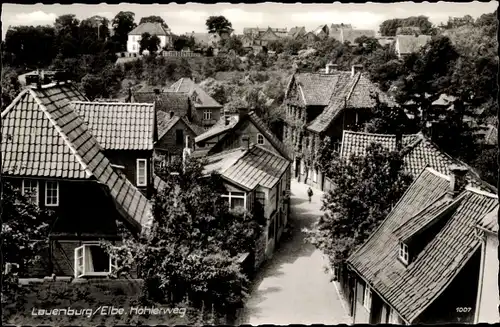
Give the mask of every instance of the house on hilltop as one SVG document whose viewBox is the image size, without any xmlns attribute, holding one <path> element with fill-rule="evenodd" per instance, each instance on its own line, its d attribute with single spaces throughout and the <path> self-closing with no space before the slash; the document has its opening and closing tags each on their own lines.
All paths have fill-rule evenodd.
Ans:
<svg viewBox="0 0 500 327">
<path fill-rule="evenodd" d="M 417 52 L 423 47 L 433 38 L 429 35 L 420 35 L 416 36 L 412 35 L 396 35 L 395 42 L 395 47 L 397 55 L 401 59 L 408 55 L 412 53 Z"/>
<path fill-rule="evenodd" d="M 297 72 L 290 78 L 285 95 L 286 115 L 284 121 L 285 125 L 283 137 L 294 161 L 292 169 L 293 175 L 301 181 L 306 181 L 312 178 L 313 183 L 323 184 L 318 177 L 319 172 L 312 169 L 306 159 L 310 159 L 323 139 L 328 136 L 339 150 L 342 137 L 343 130 L 367 120 L 376 104 L 371 95 L 378 95 L 381 102 L 385 103 L 389 106 L 397 106 L 393 101 L 365 76 L 361 72 L 361 66 L 353 66 L 351 71 L 339 71 L 334 64 L 328 64 L 324 73 L 305 73 Z"/>
<path fill-rule="evenodd" d="M 481 252 L 482 243 L 475 230 L 483 217 L 498 207 L 498 195 L 468 185 L 465 176 L 467 169 L 459 166 L 451 166 L 448 175 L 442 174 L 431 168 L 425 168 L 416 178 L 399 201 L 378 228 L 361 247 L 356 250 L 347 260 L 348 270 L 343 271 L 340 277 L 355 323 L 425 324 L 436 323 L 473 323 L 478 310 L 482 305 L 478 298 L 478 289 L 482 287 L 480 282 Z M 493 303 L 498 303 L 498 290 L 489 294 Z M 467 308 L 462 311 L 456 308 Z"/>
<path fill-rule="evenodd" d="M 114 152 L 123 154 L 136 148 L 147 152 L 154 141 L 153 126 L 149 126 L 152 121 L 147 118 L 150 111 L 148 106 L 140 110 L 141 114 L 125 118 L 123 104 L 90 103 L 89 113 L 82 107 L 83 112 L 76 112 L 72 104 L 88 102 L 86 98 L 69 81 L 25 88 L 1 114 L 2 122 L 1 130 L 2 178 L 20 189 L 36 205 L 53 210 L 57 218 L 50 227 L 49 241 L 50 247 L 46 253 L 41 253 L 42 265 L 31 268 L 27 277 L 62 276 L 72 276 L 76 278 L 107 277 L 115 263 L 100 247 L 101 239 L 120 243 L 117 221 L 122 222 L 134 235 L 148 229 L 152 221 L 152 208 L 150 203 L 135 184 L 146 185 L 149 179 L 147 159 L 137 163 L 137 176 L 129 179 L 125 173 L 128 168 L 113 162 L 114 158 L 107 159 L 106 153 Z M 117 130 L 107 129 L 114 117 L 109 117 L 120 111 L 121 119 L 116 119 Z M 118 110 L 113 109 L 107 110 L 100 105 L 122 107 Z M 104 110 L 101 116 L 93 110 L 99 108 Z M 128 125 L 128 133 L 123 133 L 124 125 Z"/>
<path fill-rule="evenodd" d="M 296 39 L 306 34 L 306 31 L 304 26 L 299 27 L 297 26 L 290 29 L 287 35 L 287 37 L 292 39 Z"/>
<path fill-rule="evenodd" d="M 159 23 L 155 23 L 147 22 L 139 25 L 128 33 L 127 48 L 127 52 L 132 53 L 140 53 L 140 41 L 144 33 L 149 33 L 151 36 L 156 35 L 160 40 L 160 49 L 161 49 L 172 44 L 172 34 L 169 29 L 164 27 Z"/>
</svg>

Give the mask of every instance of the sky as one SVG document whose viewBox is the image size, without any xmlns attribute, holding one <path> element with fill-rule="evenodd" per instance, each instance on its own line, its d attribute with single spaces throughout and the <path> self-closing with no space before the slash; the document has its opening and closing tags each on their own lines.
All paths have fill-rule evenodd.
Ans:
<svg viewBox="0 0 500 327">
<path fill-rule="evenodd" d="M 9 26 L 24 25 L 37 25 L 52 24 L 57 16 L 65 14 L 74 14 L 81 20 L 97 14 L 111 19 L 120 11 L 133 11 L 137 23 L 141 17 L 152 15 L 161 16 L 175 34 L 182 34 L 188 32 L 206 32 L 205 22 L 208 17 L 214 15 L 224 15 L 232 24 L 236 34 L 241 34 L 244 27 L 284 27 L 305 26 L 306 30 L 313 30 L 321 24 L 344 23 L 352 24 L 354 28 L 377 30 L 382 21 L 393 18 L 405 18 L 411 16 L 424 15 L 429 17 L 432 23 L 437 24 L 447 21 L 449 16 L 460 17 L 468 14 L 475 18 L 485 13 L 492 13 L 498 6 L 498 1 L 484 2 L 475 1 L 463 3 L 442 2 L 432 3 L 415 3 L 411 2 L 350 4 L 344 3 L 320 4 L 304 4 L 300 3 L 290 4 L 269 3 L 253 4 L 231 4 L 227 3 L 205 4 L 194 3 L 180 4 L 154 4 L 148 5 L 140 4 L 122 3 L 118 5 L 100 4 L 73 4 L 69 5 L 53 4 L 24 5 L 4 3 L 2 7 L 2 40 Z"/>
</svg>

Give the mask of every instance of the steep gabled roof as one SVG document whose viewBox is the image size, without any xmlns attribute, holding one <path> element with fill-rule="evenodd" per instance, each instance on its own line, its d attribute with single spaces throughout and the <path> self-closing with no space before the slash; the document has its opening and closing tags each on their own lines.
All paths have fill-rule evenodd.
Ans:
<svg viewBox="0 0 500 327">
<path fill-rule="evenodd" d="M 71 104 L 72 108 L 81 116 L 100 145 L 107 150 L 152 150 L 154 141 L 154 126 L 155 122 L 154 113 L 154 104 L 150 103 L 130 103 L 73 101 Z"/>
<path fill-rule="evenodd" d="M 149 33 L 150 35 L 165 36 L 172 34 L 167 30 L 159 23 L 154 23 L 148 22 L 139 25 L 127 34 L 130 35 L 141 35 L 144 33 Z"/>
<path fill-rule="evenodd" d="M 263 187 L 270 188 L 274 187 L 291 163 L 286 159 L 258 145 L 254 145 L 249 149 L 235 149 L 207 157 L 209 164 L 204 168 L 207 172 L 215 170 L 219 172 L 223 178 L 249 191 L 254 189 L 259 185 Z"/>
<path fill-rule="evenodd" d="M 84 121 L 70 106 L 70 101 L 86 101 L 85 97 L 71 84 L 50 84 L 38 89 L 26 88 L 2 114 L 2 151 L 2 168 L 4 174 L 14 176 L 50 177 L 72 179 L 87 179 L 96 180 L 108 188 L 118 210 L 127 222 L 139 230 L 150 223 L 152 217 L 149 202 L 135 186 L 130 183 L 124 175 L 115 171 L 106 157 L 101 146 L 90 132 Z"/>
<path fill-rule="evenodd" d="M 226 132 L 230 130 L 235 126 L 238 121 L 238 116 L 232 116 L 230 117 L 229 118 L 229 124 L 226 125 L 226 121 L 225 117 L 222 117 L 216 124 L 206 131 L 195 138 L 195 143 L 202 142 L 210 138 L 221 134 Z"/>
<path fill-rule="evenodd" d="M 367 281 L 382 298 L 389 303 L 407 323 L 412 323 L 444 290 L 458 274 L 479 247 L 479 239 L 475 237 L 473 228 L 483 216 L 497 206 L 498 196 L 468 187 L 461 193 L 463 198 L 458 206 L 452 209 L 450 218 L 434 238 L 429 242 L 412 262 L 406 268 L 398 259 L 398 253 L 400 238 L 393 233 L 404 224 L 414 218 L 416 214 L 425 209 L 445 194 L 450 183 L 448 177 L 428 168 L 419 175 L 381 225 L 370 237 L 348 260 L 348 264 Z M 431 216 L 436 215 L 435 210 L 427 210 Z M 449 205 L 457 205 L 453 202 Z"/>
<path fill-rule="evenodd" d="M 213 107 L 211 108 L 218 107 L 223 107 L 219 103 L 206 93 L 198 84 L 194 83 L 194 81 L 189 78 L 182 78 L 176 82 L 170 87 L 170 91 L 177 92 L 187 93 L 192 100 L 195 107 Z M 192 97 L 195 96 L 195 99 Z"/>
<path fill-rule="evenodd" d="M 327 35 L 329 30 L 327 25 L 321 25 L 316 28 L 316 29 L 312 31 L 315 35 L 319 35 L 322 32 L 326 33 Z"/>
<path fill-rule="evenodd" d="M 157 116 L 158 138 L 159 140 L 169 131 L 181 120 L 195 135 L 198 134 L 198 129 L 191 124 L 185 117 L 176 116 L 170 117 L 170 114 L 161 111 L 157 111 Z"/>
<path fill-rule="evenodd" d="M 168 113 L 172 111 L 177 115 L 182 116 L 187 115 L 189 110 L 189 97 L 188 93 L 167 91 L 163 91 L 158 94 L 154 92 L 137 92 L 133 94 L 133 98 L 135 102 L 144 103 L 155 103 L 156 110 L 161 111 Z"/>
<path fill-rule="evenodd" d="M 349 29 L 344 29 L 346 28 L 342 29 L 342 42 L 348 42 L 351 44 L 355 44 L 355 40 L 360 37 L 364 36 L 369 37 L 373 37 L 373 39 L 376 35 L 376 34 L 374 30 L 369 30 Z"/>
<path fill-rule="evenodd" d="M 481 180 L 478 173 L 471 167 L 466 164 L 442 151 L 430 140 L 421 133 L 402 135 L 403 157 L 405 165 L 405 170 L 413 176 L 417 176 L 425 167 L 430 167 L 441 173 L 446 175 L 450 173 L 449 166 L 455 164 L 466 166 L 469 170 L 467 177 L 470 183 L 475 186 L 493 192 L 497 192 L 496 188 Z M 372 143 L 379 143 L 389 151 L 396 151 L 396 135 L 390 134 L 377 134 L 344 130 L 343 135 L 340 156 L 347 158 L 353 155 L 364 155 L 368 146 Z"/>
<path fill-rule="evenodd" d="M 385 103 L 390 106 L 396 106 L 396 103 L 393 101 L 364 75 L 359 73 L 353 75 L 351 71 L 337 71 L 330 74 L 304 73 L 297 73 L 292 76 L 295 82 L 306 106 L 323 106 L 327 107 L 307 126 L 307 129 L 313 132 L 318 133 L 324 132 L 334 120 L 343 110 L 348 108 L 361 109 L 371 108 L 375 107 L 376 102 L 370 95 L 378 93 L 380 101 Z"/>
</svg>

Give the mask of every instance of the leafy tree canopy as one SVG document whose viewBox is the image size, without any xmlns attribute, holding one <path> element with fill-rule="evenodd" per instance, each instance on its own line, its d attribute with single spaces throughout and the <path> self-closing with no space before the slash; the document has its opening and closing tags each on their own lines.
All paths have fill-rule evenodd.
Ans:
<svg viewBox="0 0 500 327">
<path fill-rule="evenodd" d="M 386 36 L 395 36 L 398 28 L 403 27 L 419 27 L 422 34 L 431 35 L 435 33 L 433 26 L 428 17 L 420 15 L 422 16 L 414 16 L 402 19 L 401 18 L 391 19 L 384 21 L 380 26 L 380 31 L 381 35 Z"/>
<path fill-rule="evenodd" d="M 151 15 L 153 16 L 142 17 L 139 23 L 140 24 L 146 23 L 148 22 L 153 23 L 157 23 L 161 24 L 164 28 L 168 29 L 168 26 L 164 20 L 164 19 L 159 16 Z"/>
<path fill-rule="evenodd" d="M 322 210 L 324 214 L 320 219 L 315 229 L 307 231 L 309 235 L 308 240 L 324 251 L 329 257 L 332 263 L 340 263 L 347 259 L 369 236 L 378 226 L 390 211 L 392 206 L 398 201 L 411 182 L 411 177 L 403 172 L 403 160 L 399 153 L 386 151 L 379 143 L 368 146 L 366 156 L 354 156 L 347 160 L 333 156 L 327 172 L 333 184 L 332 190 L 327 192 L 323 200 Z"/>
<path fill-rule="evenodd" d="M 150 34 L 146 32 L 141 35 L 141 39 L 139 43 L 140 47 L 140 51 L 141 53 L 145 50 L 146 50 L 151 54 L 155 53 L 159 50 L 161 41 L 160 40 L 157 35 L 150 35 Z"/>
<path fill-rule="evenodd" d="M 220 176 L 214 173 L 206 176 L 203 171 L 203 162 L 189 158 L 184 166 L 178 161 L 158 172 L 160 177 L 165 180 L 165 188 L 154 197 L 154 222 L 148 234 L 138 239 L 128 238 L 123 247 L 113 247 L 108 249 L 118 257 L 121 268 L 117 273 L 126 272 L 134 261 L 139 267 L 139 274 L 150 287 L 149 295 L 164 299 L 173 294 L 174 301 L 181 301 L 186 294 L 189 298 L 192 302 L 203 301 L 214 304 L 216 310 L 223 310 L 241 302 L 246 293 L 247 281 L 237 261 L 241 254 L 252 251 L 256 240 L 261 234 L 264 221 L 241 210 L 229 211 L 228 203 L 220 196 L 226 192 Z"/>
<path fill-rule="evenodd" d="M 114 18 L 112 21 L 112 24 L 114 32 L 113 39 L 117 43 L 122 51 L 126 51 L 126 45 L 128 37 L 128 33 L 134 29 L 138 25 L 134 22 L 135 18 L 135 14 L 132 12 L 128 12 L 120 11 Z"/>
<path fill-rule="evenodd" d="M 213 34 L 217 33 L 220 35 L 224 33 L 230 33 L 233 31 L 232 27 L 232 23 L 229 21 L 223 16 L 210 16 L 206 21 L 206 25 L 209 33 Z"/>
</svg>

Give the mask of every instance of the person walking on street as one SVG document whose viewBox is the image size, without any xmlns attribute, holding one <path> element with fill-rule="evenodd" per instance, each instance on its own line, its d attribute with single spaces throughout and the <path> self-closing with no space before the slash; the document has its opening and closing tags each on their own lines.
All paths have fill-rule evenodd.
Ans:
<svg viewBox="0 0 500 327">
<path fill-rule="evenodd" d="M 313 195 L 313 192 L 310 186 L 307 191 L 308 197 L 309 197 L 309 201 L 310 203 Z"/>
</svg>

